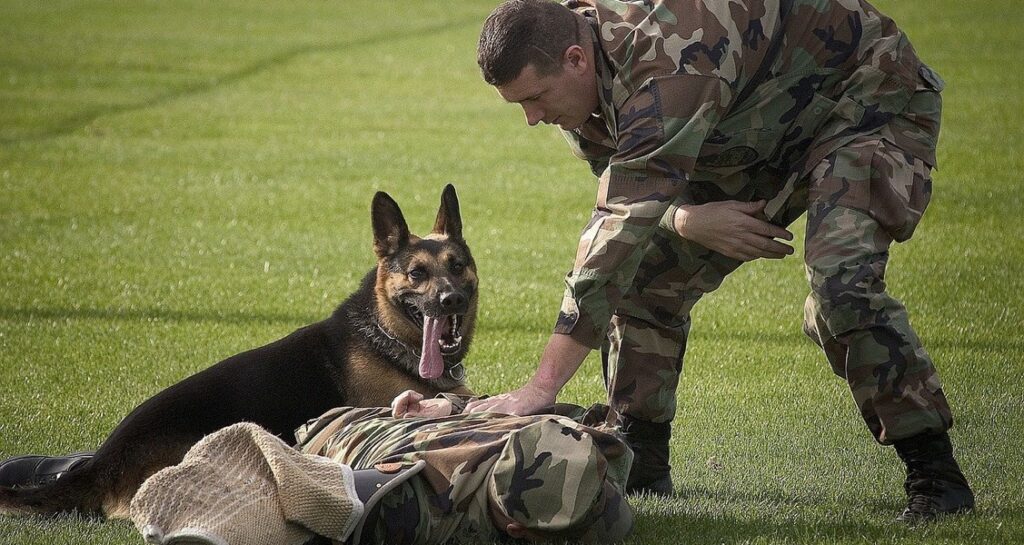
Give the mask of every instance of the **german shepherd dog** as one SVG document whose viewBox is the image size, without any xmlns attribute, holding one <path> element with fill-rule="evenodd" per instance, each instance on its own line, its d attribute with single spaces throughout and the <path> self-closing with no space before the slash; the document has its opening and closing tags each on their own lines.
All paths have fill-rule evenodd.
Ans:
<svg viewBox="0 0 1024 545">
<path fill-rule="evenodd" d="M 371 211 L 377 266 L 366 275 L 360 287 L 325 320 L 302 328 L 271 344 L 232 356 L 168 388 L 142 403 L 117 426 L 91 458 L 48 483 L 32 486 L 0 487 L 0 512 L 42 515 L 73 511 L 90 516 L 127 517 L 130 500 L 146 478 L 162 468 L 179 463 L 189 448 L 205 435 L 236 422 L 251 421 L 290 442 L 295 428 L 335 406 L 388 406 L 394 397 L 408 388 L 430 397 L 440 392 L 470 393 L 463 383 L 463 362 L 473 334 L 477 309 L 478 281 L 474 261 L 464 240 L 458 200 L 453 185 L 444 188 L 440 206 L 432 232 L 422 238 L 411 235 L 401 211 L 391 196 L 379 191 L 374 197 Z"/>
</svg>

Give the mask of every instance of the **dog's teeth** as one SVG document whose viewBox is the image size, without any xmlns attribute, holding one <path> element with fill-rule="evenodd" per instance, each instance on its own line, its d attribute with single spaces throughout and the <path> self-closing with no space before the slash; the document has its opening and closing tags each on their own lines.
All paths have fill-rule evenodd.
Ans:
<svg viewBox="0 0 1024 545">
<path fill-rule="evenodd" d="M 454 345 L 456 345 L 461 344 L 462 340 L 462 336 L 456 336 L 454 339 Z"/>
</svg>

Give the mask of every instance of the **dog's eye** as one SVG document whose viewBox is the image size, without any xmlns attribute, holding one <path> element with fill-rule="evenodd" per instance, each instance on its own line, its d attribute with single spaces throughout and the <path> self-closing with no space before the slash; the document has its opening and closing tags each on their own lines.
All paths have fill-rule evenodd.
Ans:
<svg viewBox="0 0 1024 545">
<path fill-rule="evenodd" d="M 464 272 L 465 268 L 464 264 L 460 262 L 454 262 L 450 264 L 450 269 L 453 274 L 460 275 Z"/>
<path fill-rule="evenodd" d="M 424 280 L 427 276 L 427 272 L 422 268 L 414 268 L 408 272 L 409 279 L 416 282 Z"/>
</svg>

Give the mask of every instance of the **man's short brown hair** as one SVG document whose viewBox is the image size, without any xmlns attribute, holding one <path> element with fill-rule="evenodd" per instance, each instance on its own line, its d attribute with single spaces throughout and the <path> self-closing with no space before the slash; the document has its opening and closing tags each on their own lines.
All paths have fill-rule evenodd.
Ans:
<svg viewBox="0 0 1024 545">
<path fill-rule="evenodd" d="M 504 85 L 515 79 L 528 64 L 533 64 L 539 75 L 549 75 L 561 71 L 561 58 L 568 47 L 580 44 L 579 24 L 575 14 L 565 6 L 548 0 L 506 0 L 493 11 L 485 21 L 478 44 L 477 59 L 485 81 L 494 86 Z"/>
</svg>

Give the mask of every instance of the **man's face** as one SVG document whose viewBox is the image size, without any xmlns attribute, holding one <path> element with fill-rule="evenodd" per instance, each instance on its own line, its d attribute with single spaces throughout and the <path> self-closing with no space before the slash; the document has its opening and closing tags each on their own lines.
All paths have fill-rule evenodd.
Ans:
<svg viewBox="0 0 1024 545">
<path fill-rule="evenodd" d="M 582 55 L 570 58 L 569 53 L 559 72 L 548 75 L 539 75 L 533 63 L 526 65 L 515 79 L 504 85 L 497 86 L 498 93 L 508 102 L 519 104 L 525 112 L 527 123 L 532 126 L 538 123 L 555 124 L 566 130 L 570 130 L 580 127 L 598 107 L 599 103 L 596 79 L 593 68 Z"/>
</svg>

